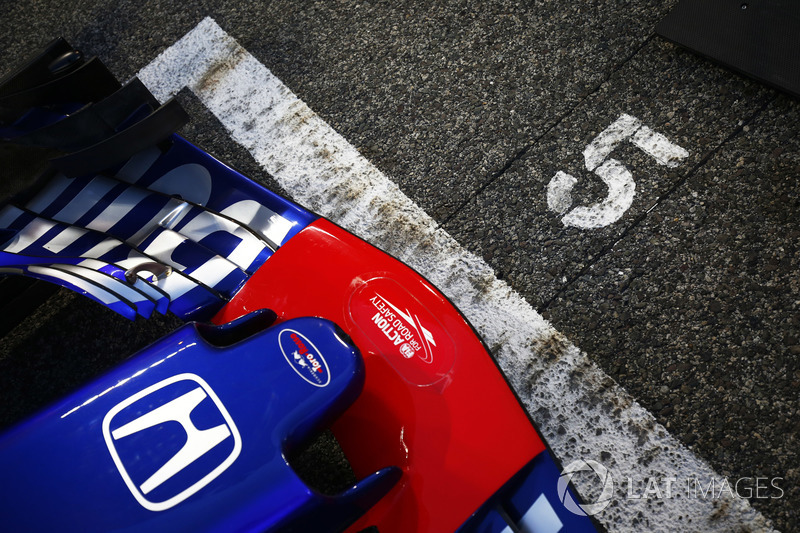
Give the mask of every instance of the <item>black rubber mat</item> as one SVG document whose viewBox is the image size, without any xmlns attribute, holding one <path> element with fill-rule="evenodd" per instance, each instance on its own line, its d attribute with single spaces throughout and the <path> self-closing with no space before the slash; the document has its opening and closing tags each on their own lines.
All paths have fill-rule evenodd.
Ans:
<svg viewBox="0 0 800 533">
<path fill-rule="evenodd" d="M 800 98 L 800 0 L 682 0 L 657 26 L 656 32 L 664 38 L 690 49 L 718 63 Z"/>
</svg>

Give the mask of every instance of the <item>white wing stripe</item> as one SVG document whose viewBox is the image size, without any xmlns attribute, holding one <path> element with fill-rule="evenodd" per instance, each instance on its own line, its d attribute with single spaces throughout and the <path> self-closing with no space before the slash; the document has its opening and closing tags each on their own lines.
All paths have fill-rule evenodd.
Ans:
<svg viewBox="0 0 800 533">
<path fill-rule="evenodd" d="M 21 253 L 54 227 L 56 223 L 37 217 L 16 234 L 16 235 L 3 250 L 10 253 Z"/>
<path fill-rule="evenodd" d="M 86 230 L 75 226 L 68 226 L 42 247 L 56 254 L 61 252 L 80 238 L 88 233 Z"/>
<path fill-rule="evenodd" d="M 111 293 L 79 277 L 63 271 L 48 267 L 38 266 L 31 266 L 27 269 L 33 273 L 64 280 L 65 281 L 92 295 L 106 305 L 120 301 L 118 297 Z"/>
<path fill-rule="evenodd" d="M 97 177 L 90 182 L 63 208 L 53 217 L 56 220 L 67 223 L 74 223 L 84 215 L 102 199 L 117 183 L 105 177 Z M 32 209 L 36 212 L 41 212 L 41 209 Z"/>
<path fill-rule="evenodd" d="M 125 299 L 135 304 L 149 299 L 143 294 L 127 285 L 123 282 L 115 278 L 88 268 L 77 266 L 62 264 L 58 264 L 57 269 L 69 272 L 80 276 L 98 284 L 107 290 L 115 293 Z"/>
<path fill-rule="evenodd" d="M 26 206 L 26 208 L 36 213 L 40 213 L 50 206 L 66 189 L 74 180 L 68 178 L 62 174 L 57 174 L 48 182 L 47 186 L 34 197 Z"/>
</svg>

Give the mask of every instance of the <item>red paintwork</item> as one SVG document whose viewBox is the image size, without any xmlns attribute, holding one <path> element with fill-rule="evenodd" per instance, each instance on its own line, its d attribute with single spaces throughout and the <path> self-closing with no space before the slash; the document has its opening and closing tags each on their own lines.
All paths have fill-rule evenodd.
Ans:
<svg viewBox="0 0 800 533">
<path fill-rule="evenodd" d="M 476 334 L 451 304 L 425 280 L 407 266 L 322 218 L 288 241 L 268 260 L 213 320 L 222 324 L 256 309 L 269 308 L 279 313 L 280 319 L 315 315 L 333 320 L 345 329 L 365 356 L 366 386 L 358 400 L 332 428 L 357 476 L 362 477 L 382 467 L 394 464 L 405 469 L 402 481 L 349 531 L 377 524 L 382 533 L 454 531 L 513 474 L 546 448 Z"/>
</svg>

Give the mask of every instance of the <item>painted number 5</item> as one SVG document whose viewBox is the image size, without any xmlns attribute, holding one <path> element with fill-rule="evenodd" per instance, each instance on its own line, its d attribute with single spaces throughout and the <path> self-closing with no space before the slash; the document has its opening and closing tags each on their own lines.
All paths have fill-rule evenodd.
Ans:
<svg viewBox="0 0 800 533">
<path fill-rule="evenodd" d="M 571 191 L 577 181 L 575 177 L 560 170 L 548 183 L 547 196 L 548 209 L 559 214 L 567 213 L 562 217 L 562 223 L 567 226 L 589 229 L 604 227 L 619 220 L 632 204 L 635 193 L 635 183 L 631 174 L 623 164 L 609 156 L 619 143 L 628 140 L 653 158 L 661 165 L 674 168 L 689 154 L 686 150 L 672 143 L 662 135 L 645 126 L 635 117 L 623 113 L 616 121 L 595 137 L 583 152 L 586 168 L 596 174 L 608 186 L 608 193 L 605 199 L 590 206 L 581 206 L 570 209 L 572 204 Z"/>
</svg>

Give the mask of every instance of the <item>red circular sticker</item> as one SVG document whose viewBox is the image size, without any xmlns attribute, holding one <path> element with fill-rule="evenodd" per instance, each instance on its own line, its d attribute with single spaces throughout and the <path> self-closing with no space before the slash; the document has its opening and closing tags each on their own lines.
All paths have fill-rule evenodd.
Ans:
<svg viewBox="0 0 800 533">
<path fill-rule="evenodd" d="M 417 385 L 430 385 L 445 377 L 452 368 L 455 356 L 455 349 L 452 339 L 435 316 L 408 291 L 396 282 L 388 278 L 374 278 L 360 285 L 351 296 L 349 307 L 350 317 L 361 332 L 365 334 L 385 359 L 408 381 Z"/>
</svg>

